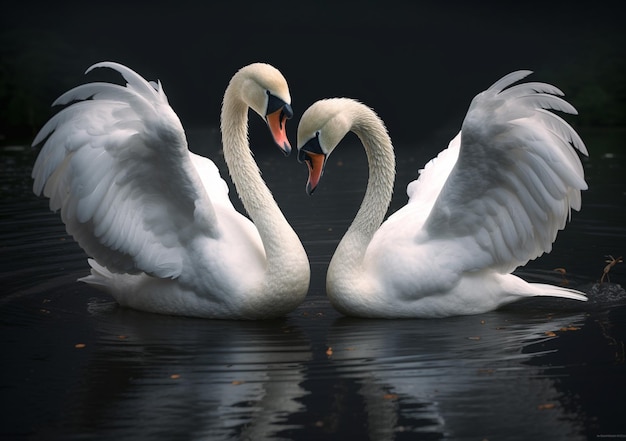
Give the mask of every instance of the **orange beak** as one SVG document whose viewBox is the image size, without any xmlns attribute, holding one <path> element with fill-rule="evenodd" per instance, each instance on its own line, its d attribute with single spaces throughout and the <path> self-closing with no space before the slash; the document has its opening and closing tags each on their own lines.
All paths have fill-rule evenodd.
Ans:
<svg viewBox="0 0 626 441">
<path fill-rule="evenodd" d="M 309 172 L 309 176 L 306 189 L 307 194 L 311 195 L 314 191 L 319 183 L 320 180 L 323 173 L 326 159 L 326 155 L 322 153 L 314 153 L 303 150 L 299 153 L 307 156 L 303 158 L 307 165 Z"/>
<path fill-rule="evenodd" d="M 266 120 L 275 142 L 287 157 L 291 151 L 291 147 L 286 134 L 286 122 L 288 118 L 287 114 L 284 111 L 282 107 L 270 114 L 266 115 Z"/>
</svg>

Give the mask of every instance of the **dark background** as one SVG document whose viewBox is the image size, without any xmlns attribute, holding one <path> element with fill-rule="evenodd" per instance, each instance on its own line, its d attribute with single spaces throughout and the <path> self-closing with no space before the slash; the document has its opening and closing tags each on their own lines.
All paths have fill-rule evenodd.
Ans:
<svg viewBox="0 0 626 441">
<path fill-rule="evenodd" d="M 4 5 L 0 17 L 0 143 L 29 142 L 51 113 L 50 103 L 62 92 L 82 82 L 109 78 L 101 71 L 83 77 L 83 72 L 93 63 L 105 60 L 122 62 L 150 80 L 161 79 L 171 104 L 187 128 L 218 125 L 222 94 L 234 71 L 253 61 L 267 61 L 281 70 L 290 84 L 295 120 L 317 99 L 333 96 L 346 96 L 358 99 L 373 107 L 386 122 L 396 146 L 417 141 L 444 126 L 459 127 L 471 98 L 503 75 L 517 69 L 534 69 L 533 80 L 552 82 L 563 90 L 581 114 L 573 120 L 576 126 L 625 126 L 626 119 L 625 19 L 619 2 L 496 2 L 314 1 L 306 2 L 178 1 L 124 2 L 116 0 L 100 3 L 84 1 L 46 2 L 20 1 Z M 293 144 L 297 125 L 294 121 L 288 128 Z"/>
<path fill-rule="evenodd" d="M 462 432 L 478 439 L 540 433 L 563 415 L 556 428 L 578 427 L 590 439 L 624 433 L 624 303 L 612 309 L 595 296 L 584 319 L 567 311 L 578 331 L 559 332 L 560 315 L 546 314 L 553 306 L 539 307 L 438 321 L 340 321 L 325 298 L 324 277 L 332 253 L 357 210 L 367 177 L 364 158 L 327 168 L 324 185 L 313 198 L 304 197 L 305 166 L 287 165 L 274 149 L 263 168 L 280 206 L 303 240 L 311 261 L 312 283 L 307 302 L 285 322 L 207 322 L 106 309 L 108 298 L 97 297 L 74 279 L 86 274 L 85 254 L 65 234 L 59 216 L 47 212 L 47 202 L 33 196 L 29 176 L 34 155 L 27 149 L 2 148 L 0 158 L 0 283 L 3 287 L 0 389 L 6 405 L 0 415 L 0 437 L 49 439 L 102 437 L 181 438 L 215 424 L 235 438 L 249 418 L 268 417 L 290 438 L 321 438 L 335 428 L 338 438 L 366 438 L 372 423 L 388 424 L 389 408 L 399 427 L 425 427 L 432 439 L 445 438 L 429 418 L 439 406 Z M 409 149 L 397 155 L 398 175 L 391 212 L 406 203 L 405 187 L 425 161 L 446 144 L 435 144 L 430 155 L 420 150 L 425 140 L 445 130 L 444 141 L 453 137 L 473 96 L 513 69 L 533 69 L 532 79 L 556 84 L 581 113 L 572 120 L 585 136 L 593 161 L 585 167 L 591 189 L 583 195 L 584 208 L 558 237 L 552 253 L 530 263 L 520 274 L 536 282 L 561 283 L 561 276 L 551 269 L 565 267 L 573 288 L 600 278 L 606 254 L 626 255 L 623 132 L 596 128 L 626 127 L 626 70 L 623 3 L 602 1 L 534 2 L 353 2 L 215 2 L 48 1 L 42 2 L 4 0 L 0 7 L 0 144 L 28 143 L 53 111 L 49 106 L 58 95 L 81 82 L 113 78 L 101 70 L 82 75 L 89 65 L 104 60 L 123 62 L 147 78 L 162 80 L 170 102 L 188 129 L 218 125 L 222 94 L 233 72 L 252 61 L 268 61 L 280 69 L 289 81 L 295 116 L 288 128 L 293 144 L 298 118 L 311 103 L 322 97 L 350 96 L 373 106 L 387 124 L 397 149 L 416 144 L 420 156 L 412 163 Z M 285 416 L 263 408 L 261 398 L 288 405 L 290 397 L 278 396 L 283 387 L 303 387 L 302 409 Z M 242 375 L 269 395 L 247 394 L 234 406 L 224 406 L 221 400 L 233 393 L 229 381 Z M 624 263 L 611 270 L 611 281 L 624 285 Z M 411 385 L 391 401 L 380 397 L 402 383 Z M 250 120 L 266 133 L 250 139 L 270 139 L 259 118 Z M 555 340 L 547 340 L 542 327 L 559 333 Z M 556 409 L 536 410 L 546 399 Z M 172 373 L 182 373 L 181 381 L 171 384 Z M 334 361 L 325 351 L 334 346 Z M 302 370 L 303 381 L 291 372 Z M 345 158 L 343 148 L 333 158 Z M 359 354 L 346 348 L 365 348 Z"/>
</svg>

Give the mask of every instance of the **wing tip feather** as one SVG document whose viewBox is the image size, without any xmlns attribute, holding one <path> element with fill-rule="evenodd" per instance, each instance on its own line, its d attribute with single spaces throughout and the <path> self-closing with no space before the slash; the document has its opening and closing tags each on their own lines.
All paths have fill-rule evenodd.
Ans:
<svg viewBox="0 0 626 441">
<path fill-rule="evenodd" d="M 534 72 L 531 70 L 518 70 L 510 73 L 504 76 L 491 85 L 487 90 L 496 92 L 497 93 L 501 92 L 502 90 L 520 80 L 532 74 Z"/>
</svg>

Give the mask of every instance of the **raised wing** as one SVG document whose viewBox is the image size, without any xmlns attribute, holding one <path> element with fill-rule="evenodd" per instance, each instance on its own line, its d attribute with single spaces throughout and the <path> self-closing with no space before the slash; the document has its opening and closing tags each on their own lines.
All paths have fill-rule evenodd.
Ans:
<svg viewBox="0 0 626 441">
<path fill-rule="evenodd" d="M 95 82 L 78 86 L 59 97 L 53 105 L 68 105 L 47 122 L 33 141 L 33 145 L 44 143 L 31 174 L 34 179 L 33 191 L 50 198 L 50 209 L 60 211 L 67 230 L 90 256 L 113 271 L 134 273 L 142 271 L 160 277 L 177 277 L 182 272 L 185 256 L 185 245 L 197 235 L 216 235 L 215 214 L 210 200 L 190 156 L 182 125 L 169 104 L 160 83 L 150 83 L 125 66 L 110 62 L 94 64 L 87 72 L 98 67 L 107 67 L 118 71 L 127 82 L 126 86 Z"/>
<path fill-rule="evenodd" d="M 451 239 L 469 258 L 461 260 L 471 265 L 463 270 L 491 267 L 502 272 L 509 272 L 546 252 L 550 251 L 558 230 L 563 229 L 573 209 L 579 210 L 581 205 L 580 191 L 586 189 L 582 164 L 575 149 L 587 156 L 585 145 L 572 127 L 548 108 L 576 115 L 576 110 L 560 97 L 563 93 L 554 86 L 541 83 L 524 83 L 504 89 L 528 75 L 531 71 L 517 71 L 506 76 L 474 98 L 462 126 L 459 156 L 434 205 L 425 227 L 429 237 Z"/>
</svg>

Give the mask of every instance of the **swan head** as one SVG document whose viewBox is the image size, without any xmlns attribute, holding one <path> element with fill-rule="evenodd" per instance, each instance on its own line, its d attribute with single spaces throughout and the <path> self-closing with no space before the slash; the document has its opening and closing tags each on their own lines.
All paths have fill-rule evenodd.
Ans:
<svg viewBox="0 0 626 441">
<path fill-rule="evenodd" d="M 279 70 L 268 64 L 262 63 L 254 63 L 241 69 L 235 77 L 241 82 L 241 99 L 253 110 L 263 118 L 266 122 L 275 142 L 286 156 L 290 154 L 291 147 L 286 134 L 286 121 L 294 115 L 290 104 L 291 100 L 288 86 L 286 80 Z"/>
<path fill-rule="evenodd" d="M 349 110 L 355 104 L 353 100 L 342 98 L 335 98 L 318 101 L 309 107 L 304 113 L 299 123 L 297 136 L 298 160 L 307 164 L 309 172 L 306 190 L 309 195 L 313 193 L 319 183 L 323 173 L 327 158 L 351 129 L 352 123 Z"/>
</svg>

